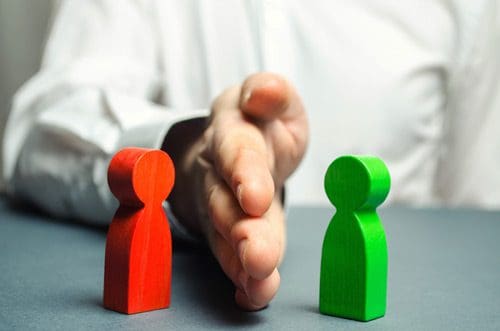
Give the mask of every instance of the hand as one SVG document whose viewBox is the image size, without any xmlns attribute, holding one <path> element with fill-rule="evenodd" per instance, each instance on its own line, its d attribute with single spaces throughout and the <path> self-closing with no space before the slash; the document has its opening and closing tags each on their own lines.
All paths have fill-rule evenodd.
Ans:
<svg viewBox="0 0 500 331">
<path fill-rule="evenodd" d="M 284 182 L 297 167 L 305 151 L 308 138 L 307 118 L 301 100 L 292 86 L 282 77 L 268 73 L 260 73 L 248 77 L 242 85 L 228 88 L 214 101 L 209 123 L 202 136 L 192 144 L 176 164 L 177 172 L 177 183 L 170 199 L 171 206 L 181 219 L 188 220 L 188 226 L 201 230 L 206 237 L 213 253 L 224 271 L 236 287 L 235 299 L 240 306 L 251 311 L 265 307 L 276 294 L 280 280 L 277 268 L 283 257 L 285 246 L 285 223 L 281 197 Z M 193 209 L 193 197 L 197 205 Z"/>
</svg>

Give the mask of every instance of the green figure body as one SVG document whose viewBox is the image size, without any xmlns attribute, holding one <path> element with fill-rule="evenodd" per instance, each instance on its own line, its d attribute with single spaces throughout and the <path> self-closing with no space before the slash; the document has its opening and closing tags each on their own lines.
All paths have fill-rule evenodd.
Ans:
<svg viewBox="0 0 500 331">
<path fill-rule="evenodd" d="M 384 230 L 375 209 L 387 198 L 390 186 L 390 175 L 383 161 L 375 157 L 367 156 L 344 156 L 337 159 L 329 166 L 325 178 L 325 188 L 328 198 L 335 206 L 337 210 L 328 227 L 323 242 L 320 279 L 320 313 L 362 321 L 367 321 L 384 316 L 386 308 L 387 266 L 387 248 Z"/>
</svg>

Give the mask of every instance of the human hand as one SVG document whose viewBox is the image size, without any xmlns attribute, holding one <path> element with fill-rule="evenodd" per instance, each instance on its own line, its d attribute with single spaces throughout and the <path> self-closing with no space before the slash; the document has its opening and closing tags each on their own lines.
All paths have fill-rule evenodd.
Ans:
<svg viewBox="0 0 500 331">
<path fill-rule="evenodd" d="M 208 125 L 203 134 L 188 150 L 177 167 L 178 189 L 174 191 L 170 201 L 174 210 L 182 219 L 191 220 L 191 226 L 200 229 L 206 237 L 213 253 L 224 271 L 236 287 L 235 300 L 243 309 L 256 310 L 265 307 L 278 291 L 280 279 L 277 267 L 283 257 L 285 246 L 285 223 L 281 196 L 284 182 L 297 167 L 304 154 L 308 138 L 307 118 L 300 98 L 293 87 L 282 77 L 268 73 L 258 73 L 247 78 L 241 86 L 234 86 L 224 91 L 213 103 L 211 116 Z M 197 207 L 193 209 L 193 197 Z"/>
</svg>

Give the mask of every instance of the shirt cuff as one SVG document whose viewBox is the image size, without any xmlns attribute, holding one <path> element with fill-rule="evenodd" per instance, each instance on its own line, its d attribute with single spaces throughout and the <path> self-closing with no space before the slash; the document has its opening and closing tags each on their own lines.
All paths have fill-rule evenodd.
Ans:
<svg viewBox="0 0 500 331">
<path fill-rule="evenodd" d="M 163 205 L 164 210 L 167 215 L 170 227 L 171 233 L 173 238 L 189 244 L 199 244 L 202 240 L 199 235 L 195 234 L 184 226 L 179 220 L 170 208 L 170 204 L 164 200 Z"/>
</svg>

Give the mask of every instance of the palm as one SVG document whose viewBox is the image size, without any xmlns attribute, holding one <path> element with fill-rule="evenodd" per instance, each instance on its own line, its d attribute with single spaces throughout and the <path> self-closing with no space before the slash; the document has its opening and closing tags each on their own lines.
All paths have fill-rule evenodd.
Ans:
<svg viewBox="0 0 500 331">
<path fill-rule="evenodd" d="M 203 136 L 193 148 L 194 161 L 186 175 L 192 182 L 192 194 L 197 202 L 197 218 L 214 254 L 224 271 L 236 286 L 236 301 L 244 308 L 253 310 L 263 308 L 272 298 L 279 287 L 279 275 L 277 267 L 283 256 L 285 243 L 284 216 L 281 203 L 281 190 L 286 179 L 298 165 L 306 148 L 308 133 L 307 118 L 299 97 L 290 85 L 279 76 L 264 73 L 249 77 L 243 84 L 226 90 L 214 101 L 209 124 Z"/>
</svg>

